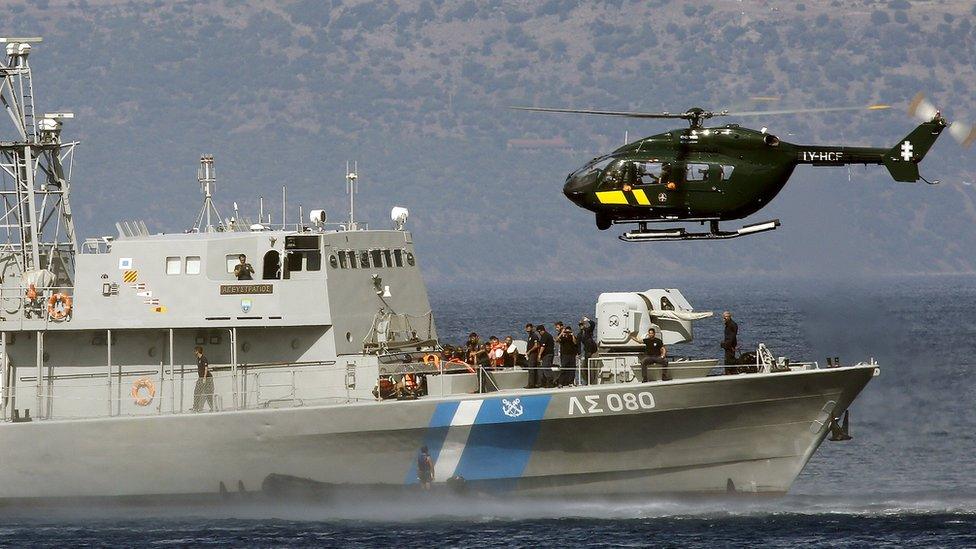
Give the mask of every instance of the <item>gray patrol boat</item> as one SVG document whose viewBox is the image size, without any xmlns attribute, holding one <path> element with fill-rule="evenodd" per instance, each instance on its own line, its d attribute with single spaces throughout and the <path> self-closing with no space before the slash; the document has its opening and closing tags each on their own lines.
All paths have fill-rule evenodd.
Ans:
<svg viewBox="0 0 976 549">
<path fill-rule="evenodd" d="M 629 335 L 655 325 L 669 346 L 692 340 L 692 323 L 701 317 L 676 289 L 602 295 L 597 307 L 599 353 L 580 368 L 589 383 L 558 389 L 525 389 L 528 371 L 519 367 L 491 372 L 492 393 L 476 393 L 480 378 L 464 365 L 439 360 L 440 344 L 404 208 L 393 208 L 391 229 L 369 229 L 351 216 L 342 224 L 327 223 L 324 211 L 310 211 L 309 222 L 273 225 L 264 211 L 255 220 L 219 217 L 213 203 L 213 157 L 203 156 L 198 174 L 206 199 L 192 231 L 153 235 L 142 222 L 118 222 L 118 235 L 77 240 L 69 201 L 71 165 L 76 143 L 62 140 L 62 127 L 71 113 L 35 111 L 29 55 L 38 38 L 8 38 L 0 65 L 0 100 L 15 130 L 0 143 L 4 238 L 0 245 L 0 385 L 0 499 L 207 495 L 223 488 L 273 491 L 284 486 L 418 491 L 418 449 L 429 447 L 436 491 L 463 484 L 468 489 L 535 495 L 571 496 L 748 493 L 785 493 L 826 436 L 846 437 L 837 420 L 878 370 L 874 363 L 828 367 L 778 358 L 761 346 L 749 374 L 710 376 L 718 361 L 675 358 L 669 366 L 670 380 L 640 380 L 639 355 Z M 213 411 L 193 412 L 197 346 L 203 348 L 213 370 Z M 239 280 L 233 271 L 242 253 L 254 263 L 254 280 Z M 401 388 L 399 398 L 377 398 L 374 389 Z M 346 170 L 351 201 L 356 173 Z"/>
</svg>

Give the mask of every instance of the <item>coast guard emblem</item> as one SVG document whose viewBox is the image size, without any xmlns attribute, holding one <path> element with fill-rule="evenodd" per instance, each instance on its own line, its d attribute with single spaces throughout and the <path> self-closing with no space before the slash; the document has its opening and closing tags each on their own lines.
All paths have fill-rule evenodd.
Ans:
<svg viewBox="0 0 976 549">
<path fill-rule="evenodd" d="M 251 299 L 246 298 L 241 300 L 241 308 L 244 313 L 248 313 L 252 308 L 252 303 Z"/>
<path fill-rule="evenodd" d="M 502 399 L 502 410 L 505 415 L 512 418 L 520 417 L 524 411 L 519 398 L 517 398 L 510 401 L 506 399 Z"/>
</svg>

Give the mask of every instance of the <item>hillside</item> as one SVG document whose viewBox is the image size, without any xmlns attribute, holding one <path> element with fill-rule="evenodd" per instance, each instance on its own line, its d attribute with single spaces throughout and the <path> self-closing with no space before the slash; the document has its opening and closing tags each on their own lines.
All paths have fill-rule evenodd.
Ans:
<svg viewBox="0 0 976 549">
<path fill-rule="evenodd" d="M 260 194 L 276 202 L 287 184 L 292 222 L 299 208 L 325 207 L 334 220 L 345 216 L 344 161 L 359 160 L 362 184 L 360 216 L 385 227 L 392 204 L 408 206 L 424 269 L 434 281 L 612 278 L 645 274 L 647 279 L 687 274 L 772 273 L 790 276 L 976 271 L 976 197 L 974 156 L 944 137 L 922 165 L 923 175 L 945 181 L 941 186 L 895 184 L 880 167 L 832 170 L 799 169 L 781 195 L 751 222 L 780 217 L 785 226 L 773 233 L 732 242 L 628 245 L 594 228 L 592 215 L 567 202 L 560 191 L 565 174 L 630 137 L 664 131 L 668 124 L 514 112 L 505 107 L 515 105 L 674 111 L 690 107 L 763 109 L 890 102 L 899 108 L 881 113 L 782 116 L 744 121 L 792 141 L 864 145 L 893 145 L 915 125 L 904 112 L 906 100 L 922 89 L 950 115 L 975 120 L 976 7 L 967 1 L 699 2 L 436 1 L 122 2 L 103 0 L 8 0 L 0 35 L 44 35 L 32 58 L 39 105 L 45 110 L 70 109 L 78 113 L 65 135 L 81 138 L 73 196 L 78 228 L 85 235 L 113 233 L 117 218 L 143 218 L 154 230 L 177 231 L 191 225 L 201 201 L 194 175 L 200 153 L 214 153 L 219 176 L 218 205 L 229 215 L 232 200 L 245 212 L 255 212 Z"/>
</svg>

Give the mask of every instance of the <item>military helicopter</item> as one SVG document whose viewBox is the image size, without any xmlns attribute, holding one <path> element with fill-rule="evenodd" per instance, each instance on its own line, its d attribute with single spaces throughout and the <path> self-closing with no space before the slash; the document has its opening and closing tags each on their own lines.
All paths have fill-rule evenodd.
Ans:
<svg viewBox="0 0 976 549">
<path fill-rule="evenodd" d="M 684 119 L 690 127 L 650 136 L 627 144 L 608 154 L 594 159 L 567 177 L 563 192 L 574 204 L 595 212 L 597 228 L 605 230 L 616 224 L 637 224 L 638 230 L 625 233 L 619 237 L 627 242 L 729 239 L 776 229 L 781 224 L 778 219 L 749 225 L 730 231 L 719 229 L 719 222 L 744 218 L 766 206 L 782 189 L 797 165 L 836 166 L 851 164 L 884 164 L 895 181 L 938 183 L 919 176 L 918 164 L 946 127 L 966 147 L 976 140 L 976 128 L 958 121 L 951 125 L 920 93 L 911 102 L 910 113 L 924 121 L 892 148 L 881 148 L 791 144 L 762 129 L 757 131 L 734 124 L 705 128 L 704 121 L 716 117 L 743 117 L 859 110 L 881 110 L 891 108 L 887 105 L 734 112 L 726 110 L 714 112 L 695 107 L 680 113 L 661 112 L 657 113 L 532 107 L 511 107 L 516 110 L 595 115 L 644 119 Z M 709 225 L 707 232 L 689 232 L 683 228 L 651 229 L 649 223 L 696 222 Z"/>
</svg>

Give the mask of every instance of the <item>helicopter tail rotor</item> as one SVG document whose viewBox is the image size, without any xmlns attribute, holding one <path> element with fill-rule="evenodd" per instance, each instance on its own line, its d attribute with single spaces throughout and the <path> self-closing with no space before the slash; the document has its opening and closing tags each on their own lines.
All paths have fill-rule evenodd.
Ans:
<svg viewBox="0 0 976 549">
<path fill-rule="evenodd" d="M 925 97 L 924 93 L 920 92 L 910 102 L 908 111 L 911 116 L 922 122 L 926 122 L 942 116 L 940 110 Z M 964 148 L 969 148 L 976 140 L 976 128 L 972 124 L 962 120 L 955 120 L 949 123 L 949 132 L 958 143 Z"/>
</svg>

